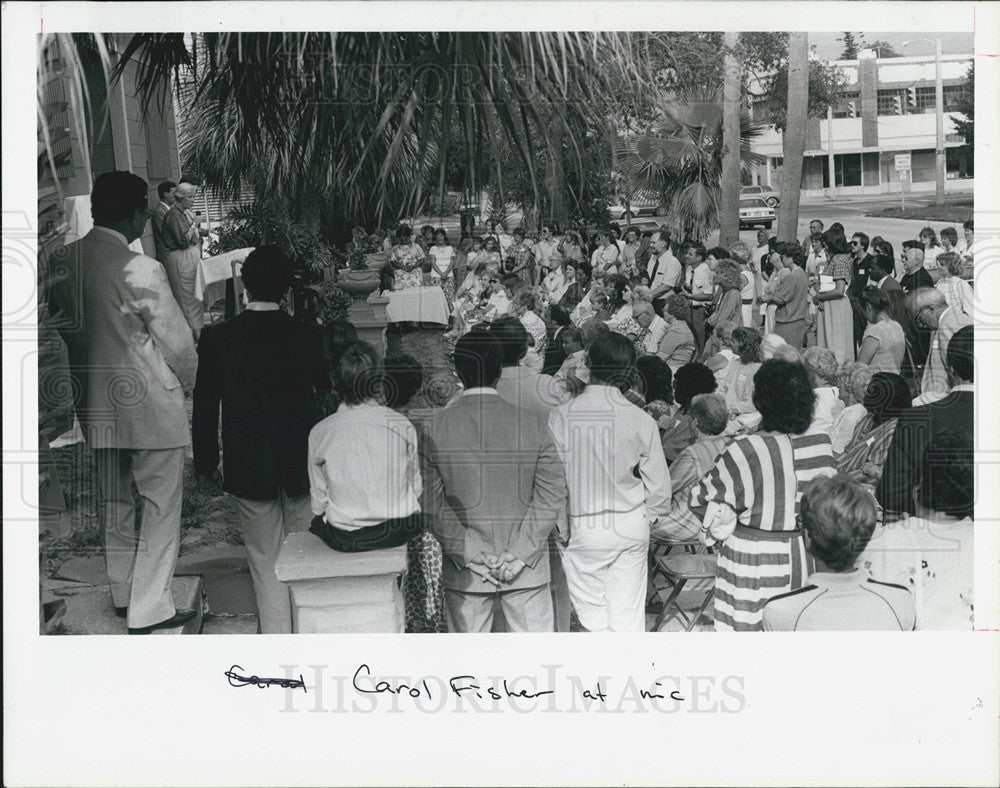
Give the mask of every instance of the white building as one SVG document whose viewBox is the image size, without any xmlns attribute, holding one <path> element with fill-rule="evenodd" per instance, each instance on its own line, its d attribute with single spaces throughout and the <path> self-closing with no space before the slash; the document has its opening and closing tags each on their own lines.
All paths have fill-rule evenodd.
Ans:
<svg viewBox="0 0 1000 788">
<path fill-rule="evenodd" d="M 812 198 L 830 194 L 830 136 L 833 140 L 835 195 L 855 195 L 933 192 L 936 136 L 934 55 L 877 59 L 872 50 L 861 50 L 859 60 L 833 61 L 847 76 L 847 85 L 839 104 L 833 108 L 832 119 L 808 119 L 802 177 L 803 194 Z M 973 191 L 973 156 L 962 149 L 964 138 L 956 133 L 951 118 L 965 119 L 956 109 L 965 89 L 966 73 L 973 60 L 972 55 L 943 55 L 942 66 L 947 191 Z M 753 143 L 753 150 L 766 157 L 766 163 L 758 169 L 758 182 L 778 186 L 783 150 L 782 134 L 772 126 Z M 895 154 L 911 153 L 911 181 L 901 182 L 895 167 Z"/>
</svg>

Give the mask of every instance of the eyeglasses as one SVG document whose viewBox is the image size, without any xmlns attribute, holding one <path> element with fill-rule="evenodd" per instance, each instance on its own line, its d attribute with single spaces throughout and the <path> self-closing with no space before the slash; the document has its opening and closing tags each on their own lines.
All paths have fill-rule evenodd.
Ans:
<svg viewBox="0 0 1000 788">
<path fill-rule="evenodd" d="M 851 243 L 852 246 L 860 246 L 860 242 L 855 240 L 852 240 Z"/>
</svg>

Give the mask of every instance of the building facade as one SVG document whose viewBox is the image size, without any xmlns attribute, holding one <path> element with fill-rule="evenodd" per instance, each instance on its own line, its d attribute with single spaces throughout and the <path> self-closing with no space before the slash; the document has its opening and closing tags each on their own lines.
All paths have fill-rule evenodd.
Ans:
<svg viewBox="0 0 1000 788">
<path fill-rule="evenodd" d="M 139 93 L 140 68 L 135 58 L 126 63 L 121 79 L 109 82 L 107 70 L 127 44 L 128 35 L 106 34 L 101 39 L 107 50 L 105 60 L 94 41 L 86 36 L 72 37 L 61 35 L 47 36 L 42 42 L 38 76 L 39 126 L 39 226 L 41 239 L 56 240 L 63 225 L 65 199 L 90 194 L 95 177 L 113 170 L 128 170 L 148 181 L 150 208 L 158 205 L 157 185 L 163 180 L 178 180 L 180 176 L 176 120 L 169 90 L 162 93 L 163 100 L 144 108 Z M 141 241 L 146 254 L 156 254 L 150 226 Z"/>
<path fill-rule="evenodd" d="M 806 146 L 801 185 L 804 196 L 814 197 L 934 192 L 935 180 L 936 111 L 935 106 L 935 55 L 909 57 L 877 58 L 872 50 L 862 50 L 859 59 L 832 62 L 846 74 L 847 83 L 843 94 L 826 119 L 810 118 L 807 123 Z M 943 93 L 947 191 L 973 191 L 973 156 L 964 147 L 964 137 L 956 133 L 952 118 L 965 119 L 957 109 L 966 89 L 966 77 L 973 55 L 945 55 L 941 57 Z M 772 126 L 753 142 L 752 149 L 767 159 L 758 169 L 757 181 L 777 188 L 781 181 L 783 134 Z M 901 179 L 895 168 L 896 154 L 911 154 L 910 179 Z M 832 142 L 833 161 L 832 178 L 829 157 Z"/>
</svg>

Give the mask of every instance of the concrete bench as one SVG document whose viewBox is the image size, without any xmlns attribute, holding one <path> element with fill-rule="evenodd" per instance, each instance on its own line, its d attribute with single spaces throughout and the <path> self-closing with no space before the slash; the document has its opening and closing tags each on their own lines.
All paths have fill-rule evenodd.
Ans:
<svg viewBox="0 0 1000 788">
<path fill-rule="evenodd" d="M 275 567 L 277 578 L 289 585 L 292 609 L 292 628 L 294 633 L 400 633 L 404 631 L 405 616 L 401 579 L 407 568 L 407 546 L 383 550 L 349 554 L 335 552 L 313 533 L 305 531 L 292 534 L 283 542 Z"/>
</svg>

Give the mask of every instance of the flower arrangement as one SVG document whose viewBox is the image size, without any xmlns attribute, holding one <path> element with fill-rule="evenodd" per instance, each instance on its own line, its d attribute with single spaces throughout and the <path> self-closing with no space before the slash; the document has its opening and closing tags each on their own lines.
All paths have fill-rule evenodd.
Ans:
<svg viewBox="0 0 1000 788">
<path fill-rule="evenodd" d="M 383 244 L 385 233 L 381 230 L 377 229 L 369 235 L 363 227 L 357 226 L 352 229 L 352 240 L 348 243 L 345 251 L 341 255 L 341 259 L 337 262 L 342 262 L 350 270 L 360 271 L 369 269 L 366 258 L 371 255 L 376 254 L 382 255 L 384 251 Z"/>
</svg>

